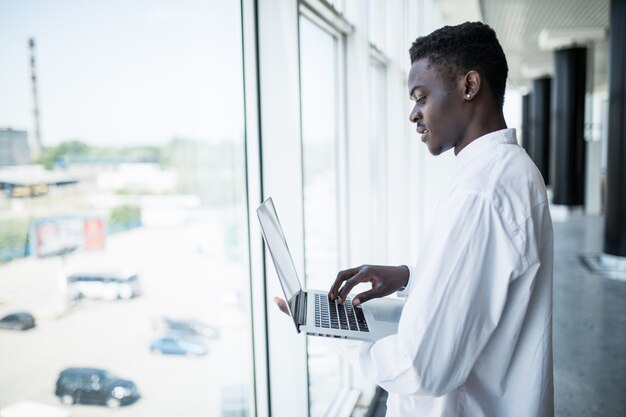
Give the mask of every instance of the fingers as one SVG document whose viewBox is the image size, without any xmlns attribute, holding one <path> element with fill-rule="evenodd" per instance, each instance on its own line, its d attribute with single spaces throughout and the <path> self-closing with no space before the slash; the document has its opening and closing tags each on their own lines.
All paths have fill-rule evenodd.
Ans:
<svg viewBox="0 0 626 417">
<path fill-rule="evenodd" d="M 339 290 L 345 281 L 349 279 L 353 276 L 358 273 L 360 267 L 356 267 L 345 270 L 339 272 L 335 281 L 331 287 L 330 291 L 329 291 L 328 295 L 331 300 L 335 300 L 339 295 Z"/>
<path fill-rule="evenodd" d="M 352 301 L 355 306 L 372 299 L 387 296 L 400 288 L 407 283 L 409 276 L 409 272 L 408 267 L 404 266 L 397 267 L 393 266 L 367 265 L 363 265 L 358 267 L 339 272 L 336 279 L 329 292 L 329 298 L 332 300 L 338 300 L 339 303 L 343 303 L 352 289 L 358 284 L 367 282 L 371 283 L 372 287 L 369 291 L 365 291 L 356 295 Z"/>
<path fill-rule="evenodd" d="M 289 315 L 289 312 L 288 307 L 286 301 L 281 298 L 277 297 L 274 297 L 273 300 L 277 305 L 282 312 L 288 315 Z"/>
<path fill-rule="evenodd" d="M 344 302 L 350 292 L 357 284 L 370 281 L 370 276 L 369 272 L 366 267 L 360 269 L 358 273 L 344 281 L 344 284 L 339 291 L 337 297 L 340 303 Z"/>
</svg>

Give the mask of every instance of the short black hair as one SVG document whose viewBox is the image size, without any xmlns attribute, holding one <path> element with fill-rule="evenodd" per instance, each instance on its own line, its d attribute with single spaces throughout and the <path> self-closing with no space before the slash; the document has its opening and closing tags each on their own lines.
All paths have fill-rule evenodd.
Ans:
<svg viewBox="0 0 626 417">
<path fill-rule="evenodd" d="M 426 58 L 433 64 L 448 68 L 455 76 L 467 73 L 471 70 L 475 70 L 484 77 L 489 85 L 498 104 L 501 108 L 504 103 L 504 97 L 508 67 L 505 55 L 494 30 L 487 25 L 480 22 L 466 22 L 455 26 L 445 26 L 424 37 L 418 37 L 409 50 L 411 64 L 421 59 Z"/>
</svg>

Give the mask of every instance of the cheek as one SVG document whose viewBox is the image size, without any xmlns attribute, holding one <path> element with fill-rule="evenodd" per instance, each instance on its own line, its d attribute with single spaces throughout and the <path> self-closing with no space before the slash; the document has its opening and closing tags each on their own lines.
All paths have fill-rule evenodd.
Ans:
<svg viewBox="0 0 626 417">
<path fill-rule="evenodd" d="M 445 122 L 442 127 L 441 119 L 442 117 L 441 111 L 435 102 L 423 108 L 422 111 L 425 121 L 429 128 L 437 129 L 445 128 Z"/>
<path fill-rule="evenodd" d="M 428 124 L 439 131 L 447 131 L 449 127 L 452 113 L 454 113 L 453 109 L 449 106 L 452 104 L 446 101 L 438 98 L 430 102 L 427 108 L 423 109 L 424 118 L 428 120 Z"/>
</svg>

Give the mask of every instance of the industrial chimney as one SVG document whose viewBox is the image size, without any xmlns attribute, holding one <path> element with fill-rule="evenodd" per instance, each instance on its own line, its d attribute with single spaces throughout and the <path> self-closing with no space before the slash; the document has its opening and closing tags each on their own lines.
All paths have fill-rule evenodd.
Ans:
<svg viewBox="0 0 626 417">
<path fill-rule="evenodd" d="M 30 59 L 31 81 L 32 88 L 33 108 L 33 113 L 34 131 L 30 138 L 31 158 L 33 161 L 37 160 L 41 157 L 42 147 L 40 125 L 39 104 L 38 100 L 37 83 L 35 53 L 35 42 L 33 37 L 29 38 Z"/>
</svg>

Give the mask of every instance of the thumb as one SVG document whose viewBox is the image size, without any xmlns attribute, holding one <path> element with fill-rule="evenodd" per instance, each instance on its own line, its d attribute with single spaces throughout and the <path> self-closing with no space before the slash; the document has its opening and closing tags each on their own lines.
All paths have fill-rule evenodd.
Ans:
<svg viewBox="0 0 626 417">
<path fill-rule="evenodd" d="M 377 298 L 376 291 L 373 289 L 360 293 L 354 297 L 352 302 L 353 306 L 357 306 L 365 302 L 374 298 Z"/>
</svg>

